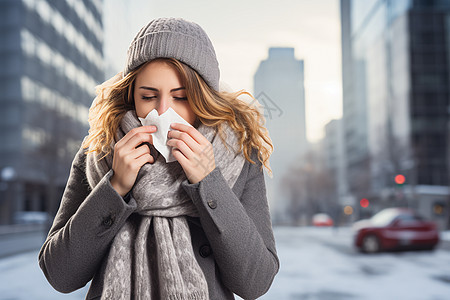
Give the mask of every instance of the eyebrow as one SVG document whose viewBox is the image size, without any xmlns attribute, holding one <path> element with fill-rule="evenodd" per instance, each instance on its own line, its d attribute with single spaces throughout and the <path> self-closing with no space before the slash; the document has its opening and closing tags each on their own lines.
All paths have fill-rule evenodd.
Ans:
<svg viewBox="0 0 450 300">
<path fill-rule="evenodd" d="M 141 89 L 150 90 L 154 91 L 159 92 L 159 90 L 155 88 L 146 86 L 142 86 L 138 88 Z M 185 90 L 185 87 L 181 87 L 177 88 L 170 90 L 170 92 L 174 92 L 180 90 Z"/>
</svg>

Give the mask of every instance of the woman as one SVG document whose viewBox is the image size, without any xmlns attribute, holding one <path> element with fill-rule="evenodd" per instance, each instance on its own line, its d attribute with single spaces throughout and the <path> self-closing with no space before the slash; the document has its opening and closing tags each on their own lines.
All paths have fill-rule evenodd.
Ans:
<svg viewBox="0 0 450 300">
<path fill-rule="evenodd" d="M 207 35 L 199 25 L 180 18 L 160 18 L 152 21 L 139 32 L 130 46 L 125 70 L 100 86 L 90 112 L 90 130 L 73 162 L 70 175 L 57 215 L 39 254 L 39 264 L 48 280 L 56 290 L 66 293 L 79 289 L 92 280 L 86 299 L 234 299 L 233 292 L 245 299 L 254 299 L 264 294 L 269 288 L 279 267 L 266 196 L 264 177 L 262 172 L 263 164 L 267 167 L 272 145 L 265 129 L 261 124 L 263 118 L 258 110 L 237 98 L 246 92 L 219 92 L 219 69 L 214 49 Z M 171 146 L 176 161 L 167 163 L 154 147 L 152 134 L 159 130 L 153 126 L 141 126 L 138 117 L 143 118 L 155 108 L 160 115 L 171 108 L 192 126 L 179 123 L 172 124 L 167 145 Z"/>
</svg>

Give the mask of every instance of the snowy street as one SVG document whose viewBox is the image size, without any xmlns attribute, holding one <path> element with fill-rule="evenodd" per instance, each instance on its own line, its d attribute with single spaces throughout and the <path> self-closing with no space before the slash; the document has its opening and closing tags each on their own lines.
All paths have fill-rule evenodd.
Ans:
<svg viewBox="0 0 450 300">
<path fill-rule="evenodd" d="M 347 228 L 336 230 L 332 228 L 300 228 L 274 227 L 278 252 L 281 261 L 281 268 L 269 292 L 260 299 L 306 299 L 310 300 L 373 299 L 443 300 L 450 299 L 450 251 L 441 249 L 441 247 L 434 251 L 387 253 L 372 255 L 359 254 L 351 245 L 353 233 Z M 84 299 L 88 287 L 68 295 L 58 293 L 49 286 L 37 264 L 37 250 L 0 259 L 0 300 L 57 299 Z"/>
<path fill-rule="evenodd" d="M 279 227 L 274 229 L 281 265 L 280 271 L 275 280 L 270 291 L 262 299 L 295 299 L 322 300 L 361 299 L 367 300 L 376 299 L 440 300 L 450 299 L 450 251 L 439 248 L 435 251 L 392 253 L 386 253 L 371 255 L 360 254 L 352 246 L 352 232 L 347 228 L 336 230 L 332 228 L 287 228 Z"/>
</svg>

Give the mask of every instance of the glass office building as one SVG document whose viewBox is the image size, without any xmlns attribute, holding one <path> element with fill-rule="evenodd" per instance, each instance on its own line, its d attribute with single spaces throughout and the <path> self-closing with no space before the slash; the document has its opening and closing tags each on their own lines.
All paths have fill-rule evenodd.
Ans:
<svg viewBox="0 0 450 300">
<path fill-rule="evenodd" d="M 41 0 L 37 1 L 31 0 L 16 1 L 12 0 L 0 0 L 0 61 L 1 65 L 0 124 L 1 135 L 0 152 L 1 187 L 0 192 L 0 212 L 2 223 L 11 222 L 11 217 L 15 211 L 46 211 L 53 213 L 57 208 L 70 168 L 71 162 L 88 130 L 88 110 L 95 95 L 95 86 L 104 80 L 102 4 L 102 0 Z"/>
<path fill-rule="evenodd" d="M 382 206 L 391 205 L 408 205 L 420 209 L 423 214 L 437 218 L 443 217 L 433 211 L 435 204 L 447 201 L 449 180 L 448 173 L 448 138 L 450 71 L 450 1 L 436 0 L 373 0 L 361 1 L 341 0 L 343 79 L 344 103 L 343 118 L 348 177 L 350 191 L 357 197 L 370 197 Z M 407 177 L 406 185 L 399 187 L 394 183 L 395 174 L 403 174 Z"/>
</svg>

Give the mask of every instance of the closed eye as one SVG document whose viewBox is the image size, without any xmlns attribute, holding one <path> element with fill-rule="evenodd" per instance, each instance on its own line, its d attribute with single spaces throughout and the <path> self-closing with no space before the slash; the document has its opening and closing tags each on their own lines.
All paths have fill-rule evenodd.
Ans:
<svg viewBox="0 0 450 300">
<path fill-rule="evenodd" d="M 148 97 L 146 96 L 142 96 L 142 99 L 145 100 L 150 100 L 156 98 L 156 96 L 152 96 Z"/>
<path fill-rule="evenodd" d="M 157 98 L 157 96 L 142 96 L 142 100 L 151 100 Z M 187 100 L 187 97 L 173 97 L 174 99 L 179 101 L 183 101 Z"/>
</svg>

